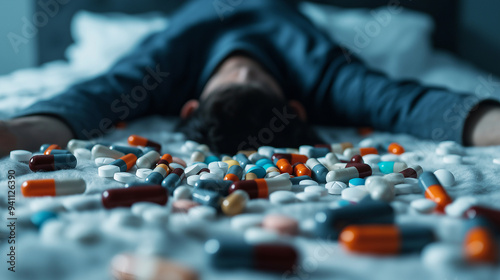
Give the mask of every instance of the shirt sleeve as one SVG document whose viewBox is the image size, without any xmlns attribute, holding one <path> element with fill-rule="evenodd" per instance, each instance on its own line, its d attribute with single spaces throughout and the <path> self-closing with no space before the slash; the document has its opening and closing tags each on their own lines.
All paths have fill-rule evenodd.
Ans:
<svg viewBox="0 0 500 280">
<path fill-rule="evenodd" d="M 436 88 L 426 87 L 411 81 L 395 81 L 380 73 L 368 69 L 363 63 L 356 59 L 348 60 L 341 54 L 329 65 L 322 80 L 322 86 L 326 89 L 324 95 L 318 100 L 321 108 L 319 118 L 325 119 L 328 114 L 334 118 L 327 117 L 329 124 L 341 125 L 370 126 L 378 130 L 400 133 L 407 133 L 418 137 L 437 141 L 452 140 L 463 144 L 463 133 L 465 122 L 470 112 L 480 103 L 490 99 L 486 96 L 480 96 L 469 94 L 461 94 L 449 91 L 443 88 Z"/>
</svg>

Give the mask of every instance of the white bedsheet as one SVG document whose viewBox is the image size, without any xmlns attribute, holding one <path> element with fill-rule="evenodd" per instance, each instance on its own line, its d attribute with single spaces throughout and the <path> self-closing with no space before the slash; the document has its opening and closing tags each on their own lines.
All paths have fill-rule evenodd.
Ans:
<svg viewBox="0 0 500 280">
<path fill-rule="evenodd" d="M 98 202 L 101 191 L 122 185 L 114 181 L 98 177 L 96 168 L 91 161 L 80 161 L 76 169 L 46 173 L 32 173 L 25 164 L 17 163 L 5 158 L 0 160 L 0 209 L 2 224 L 5 224 L 7 186 L 6 177 L 8 170 L 15 170 L 17 190 L 16 212 L 18 219 L 16 242 L 17 254 L 16 273 L 8 272 L 6 264 L 7 230 L 5 226 L 0 227 L 0 235 L 2 239 L 0 279 L 109 279 L 109 261 L 114 254 L 126 251 L 146 252 L 159 251 L 166 257 L 188 265 L 198 270 L 202 279 L 313 279 L 500 279 L 500 268 L 496 267 L 466 267 L 461 265 L 436 269 L 424 266 L 418 253 L 396 257 L 378 257 L 348 254 L 335 243 L 307 237 L 299 237 L 290 241 L 300 250 L 302 258 L 297 270 L 283 275 L 269 274 L 245 270 L 216 271 L 209 266 L 202 250 L 202 241 L 208 236 L 218 236 L 228 230 L 229 218 L 221 217 L 214 222 L 203 224 L 177 214 L 171 216 L 169 225 L 162 229 L 142 227 L 136 230 L 124 227 L 109 227 L 110 216 L 114 211 L 100 209 L 84 212 L 62 211 L 57 221 L 52 221 L 39 233 L 29 226 L 28 218 L 33 211 L 43 209 L 62 208 L 76 198 L 67 197 L 28 199 L 22 197 L 19 188 L 23 181 L 36 178 L 54 178 L 81 177 L 87 181 L 86 196 Z M 500 157 L 499 147 L 465 149 L 464 165 L 443 164 L 441 157 L 435 154 L 436 143 L 407 136 L 382 133 L 375 133 L 371 138 L 376 141 L 395 141 L 422 158 L 409 163 L 420 164 L 425 170 L 432 171 L 445 167 L 455 175 L 458 184 L 447 189 L 452 197 L 473 196 L 482 204 L 499 208 L 500 190 L 498 184 L 498 170 L 500 166 L 492 164 L 493 158 Z M 51 63 L 39 69 L 22 70 L 10 75 L 0 78 L 0 117 L 4 118 L 41 98 L 48 98 L 75 82 L 89 77 L 97 73 L 74 68 L 70 61 Z M 473 90 L 490 79 L 488 75 L 468 67 L 457 67 L 463 63 L 449 56 L 432 52 L 435 56 L 428 60 L 427 70 L 417 74 L 420 79 L 445 85 L 461 84 L 460 89 Z M 178 152 L 183 140 L 182 135 L 170 132 L 176 120 L 153 117 L 131 123 L 126 129 L 116 131 L 103 140 L 124 142 L 129 134 L 139 134 L 161 142 L 164 151 L 181 156 Z M 439 229 L 441 241 L 460 247 L 460 243 L 453 243 L 461 224 L 458 220 L 442 215 L 423 215 L 407 212 L 398 214 L 399 223 L 420 223 L 434 226 Z M 273 206 L 263 200 L 252 203 L 263 203 L 263 214 L 273 212 L 285 213 L 302 220 L 302 226 L 307 227 L 314 213 L 340 197 L 331 195 L 316 203 L 299 203 L 283 206 Z M 88 227 L 95 227 L 102 236 L 95 242 L 86 246 L 71 240 L 71 231 L 83 224 Z M 361 139 L 353 129 L 341 129 L 319 128 L 322 135 L 330 142 L 349 141 L 356 143 Z M 409 201 L 423 196 L 414 194 L 398 196 L 396 200 L 407 206 Z M 499 86 L 489 83 L 495 92 L 499 90 Z M 230 235 L 239 236 L 243 233 L 230 231 Z M 351 20 L 358 20 L 365 12 L 361 12 L 359 17 L 353 16 Z"/>
</svg>

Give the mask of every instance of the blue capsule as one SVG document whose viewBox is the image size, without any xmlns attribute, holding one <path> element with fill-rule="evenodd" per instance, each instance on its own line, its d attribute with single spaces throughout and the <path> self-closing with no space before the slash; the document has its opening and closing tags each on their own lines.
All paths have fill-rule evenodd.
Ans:
<svg viewBox="0 0 500 280">
<path fill-rule="evenodd" d="M 203 205 L 212 207 L 218 209 L 220 209 L 221 204 L 224 198 L 218 192 L 210 190 L 208 190 L 200 188 L 194 188 L 192 194 L 192 199 L 193 201 Z"/>
<path fill-rule="evenodd" d="M 57 218 L 57 214 L 55 212 L 49 211 L 40 211 L 33 214 L 30 219 L 33 224 L 38 228 L 39 228 L 47 221 L 51 219 Z"/>
<path fill-rule="evenodd" d="M 161 186 L 167 189 L 169 193 L 169 195 L 173 195 L 173 193 L 178 186 L 179 186 L 181 182 L 184 178 L 185 177 L 184 170 L 180 168 L 175 168 L 170 174 L 165 177 L 161 183 Z"/>
<path fill-rule="evenodd" d="M 142 156 L 144 153 L 141 149 L 134 147 L 123 146 L 117 145 L 111 145 L 110 148 L 112 150 L 118 151 L 124 153 L 122 154 L 127 154 L 131 153 L 136 155 L 138 158 Z"/>
<path fill-rule="evenodd" d="M 258 166 L 261 166 L 262 167 L 267 164 L 273 164 L 273 163 L 270 159 L 266 158 L 261 158 L 263 159 L 259 159 L 255 164 Z"/>
<path fill-rule="evenodd" d="M 213 155 L 208 155 L 210 156 L 206 156 L 204 163 L 208 164 L 212 162 L 216 162 L 220 160 L 217 156 Z"/>
<path fill-rule="evenodd" d="M 234 160 L 238 161 L 240 165 L 243 169 L 247 166 L 246 165 L 251 163 L 247 156 L 245 154 L 239 153 L 234 156 Z"/>
<path fill-rule="evenodd" d="M 229 188 L 233 183 L 233 181 L 225 180 L 198 180 L 194 185 L 194 189 L 199 188 L 216 192 L 223 196 L 228 196 L 229 194 Z"/>
<path fill-rule="evenodd" d="M 306 175 L 302 176 L 290 178 L 290 180 L 292 183 L 292 185 L 299 185 L 300 181 L 307 180 L 311 180 L 313 179 L 309 176 Z"/>
<path fill-rule="evenodd" d="M 258 166 L 254 166 L 250 168 L 249 168 L 247 172 L 248 173 L 254 173 L 257 177 L 258 178 L 264 178 L 266 174 L 266 170 L 262 167 Z"/>
</svg>

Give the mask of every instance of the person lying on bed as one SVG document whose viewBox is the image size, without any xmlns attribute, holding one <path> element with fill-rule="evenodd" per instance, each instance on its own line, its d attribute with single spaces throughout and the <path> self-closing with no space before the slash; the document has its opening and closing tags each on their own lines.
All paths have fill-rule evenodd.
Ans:
<svg viewBox="0 0 500 280">
<path fill-rule="evenodd" d="M 0 144 L 4 155 L 12 149 L 36 149 L 43 143 L 56 143 L 64 146 L 70 138 L 95 138 L 111 131 L 114 124 L 153 114 L 182 116 L 180 129 L 189 139 L 208 144 L 212 151 L 220 153 L 233 153 L 241 149 L 254 149 L 261 145 L 293 147 L 320 142 L 309 124 L 344 126 L 370 126 L 377 130 L 409 134 L 438 141 L 453 140 L 466 145 L 489 145 L 500 144 L 500 107 L 493 101 L 486 101 L 471 95 L 451 93 L 441 88 L 428 88 L 413 82 L 393 81 L 382 74 L 368 69 L 363 63 L 340 47 L 285 1 L 251 0 L 226 10 L 210 1 L 199 0 L 188 3 L 172 17 L 169 28 L 150 37 L 103 75 L 74 86 L 52 99 L 39 102 L 19 113 L 16 118 L 2 123 Z"/>
</svg>

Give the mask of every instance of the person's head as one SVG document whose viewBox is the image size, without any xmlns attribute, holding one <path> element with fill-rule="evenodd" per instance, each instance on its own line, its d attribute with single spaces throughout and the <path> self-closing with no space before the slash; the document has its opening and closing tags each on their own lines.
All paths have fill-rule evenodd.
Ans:
<svg viewBox="0 0 500 280">
<path fill-rule="evenodd" d="M 321 141 L 314 132 L 306 123 L 306 111 L 298 101 L 287 101 L 281 88 L 276 80 L 255 61 L 247 57 L 238 55 L 227 58 L 215 72 L 205 86 L 199 100 L 190 100 L 184 106 L 181 112 L 181 120 L 178 129 L 185 134 L 188 139 L 208 145 L 213 152 L 234 154 L 239 150 L 247 150 L 256 149 L 260 146 L 289 147 L 295 147 L 306 144 L 315 144 Z"/>
</svg>

